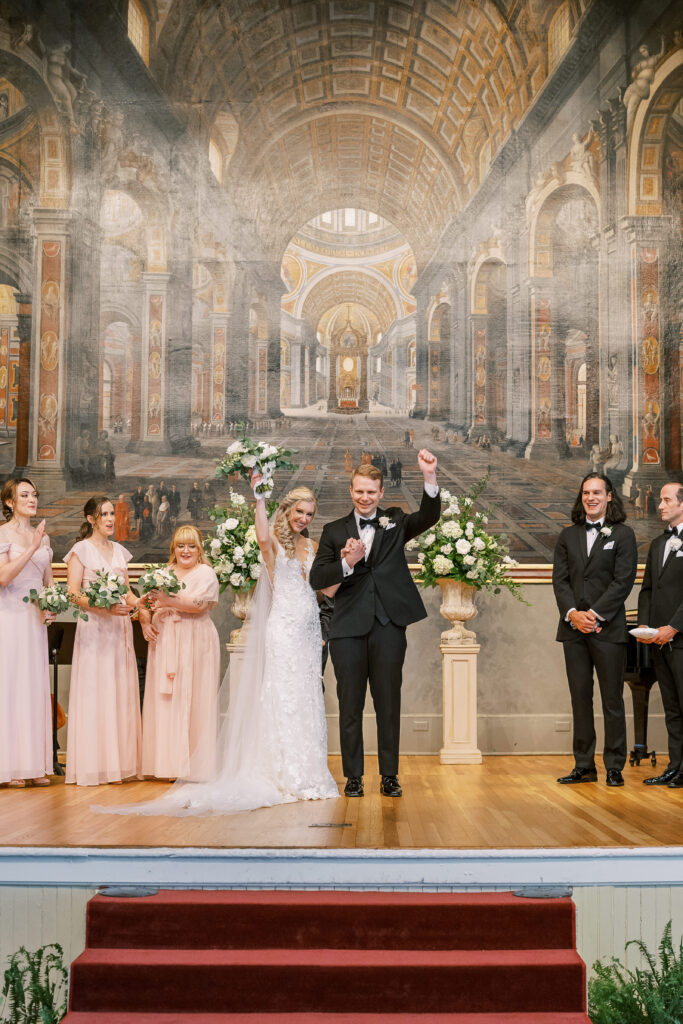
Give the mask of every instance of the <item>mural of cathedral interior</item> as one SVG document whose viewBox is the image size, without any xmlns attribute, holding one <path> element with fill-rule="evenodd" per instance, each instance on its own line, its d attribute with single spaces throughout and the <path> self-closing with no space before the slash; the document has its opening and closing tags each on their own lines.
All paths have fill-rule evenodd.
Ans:
<svg viewBox="0 0 683 1024">
<path fill-rule="evenodd" d="M 349 469 L 365 456 L 403 469 L 387 486 L 387 502 L 413 510 L 422 490 L 415 454 L 422 445 L 437 453 L 442 484 L 460 492 L 492 467 L 488 496 L 515 557 L 526 563 L 548 562 L 581 478 L 591 468 L 611 475 L 627 502 L 642 554 L 659 527 L 654 496 L 665 479 L 681 479 L 683 67 L 680 2 L 595 0 L 4 0 L 0 6 L 0 472 L 28 474 L 38 485 L 56 557 L 72 543 L 87 496 L 103 490 L 132 507 L 127 543 L 138 560 L 161 556 L 168 541 L 135 521 L 135 490 L 177 485 L 180 522 L 192 516 L 190 493 L 196 481 L 204 509 L 227 496 L 228 483 L 214 480 L 214 464 L 244 424 L 251 436 L 271 438 L 297 449 L 297 469 L 278 478 L 276 494 L 303 483 L 320 494 L 320 523 L 347 511 Z"/>
</svg>

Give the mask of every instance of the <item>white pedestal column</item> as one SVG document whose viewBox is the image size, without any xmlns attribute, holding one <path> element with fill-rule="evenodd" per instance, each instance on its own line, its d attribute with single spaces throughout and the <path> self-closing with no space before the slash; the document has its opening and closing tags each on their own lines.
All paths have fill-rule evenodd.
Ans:
<svg viewBox="0 0 683 1024">
<path fill-rule="evenodd" d="M 443 711 L 443 746 L 440 752 L 440 763 L 445 764 L 480 764 L 483 757 L 477 745 L 477 657 L 480 647 L 477 643 L 459 644 L 443 639 L 440 648 L 442 659 Z M 442 638 L 449 634 L 443 633 Z"/>
</svg>

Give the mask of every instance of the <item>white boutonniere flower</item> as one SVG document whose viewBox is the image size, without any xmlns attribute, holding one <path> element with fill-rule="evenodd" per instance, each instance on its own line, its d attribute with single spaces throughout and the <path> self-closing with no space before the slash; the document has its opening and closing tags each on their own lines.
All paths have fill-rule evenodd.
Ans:
<svg viewBox="0 0 683 1024">
<path fill-rule="evenodd" d="M 379 518 L 378 522 L 381 529 L 386 530 L 394 528 L 396 525 L 389 516 L 384 515 Z"/>
<path fill-rule="evenodd" d="M 670 541 L 670 549 L 674 551 L 678 551 L 682 546 L 683 542 L 679 536 L 673 536 Z"/>
<path fill-rule="evenodd" d="M 603 526 L 600 532 L 601 535 L 607 538 L 611 536 L 612 532 L 612 527 L 608 526 Z"/>
</svg>

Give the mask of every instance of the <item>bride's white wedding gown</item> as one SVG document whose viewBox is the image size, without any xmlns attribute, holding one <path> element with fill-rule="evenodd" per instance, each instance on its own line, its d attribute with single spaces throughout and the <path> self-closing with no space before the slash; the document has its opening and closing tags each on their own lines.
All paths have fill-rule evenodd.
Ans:
<svg viewBox="0 0 683 1024">
<path fill-rule="evenodd" d="M 305 564 L 296 558 L 288 559 L 277 541 L 272 588 L 264 566 L 248 621 L 246 649 L 239 680 L 231 680 L 228 713 L 217 744 L 217 771 L 212 781 L 201 783 L 178 783 L 157 800 L 119 809 L 125 813 L 182 815 L 228 813 L 300 800 L 338 798 L 338 788 L 327 767 L 327 733 L 321 678 L 322 643 L 317 598 L 308 581 L 314 553 L 310 540 Z"/>
</svg>

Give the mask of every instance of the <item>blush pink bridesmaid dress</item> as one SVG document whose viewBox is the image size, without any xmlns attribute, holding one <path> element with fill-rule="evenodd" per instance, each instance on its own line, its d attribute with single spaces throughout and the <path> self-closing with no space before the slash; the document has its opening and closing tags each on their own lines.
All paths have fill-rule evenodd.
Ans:
<svg viewBox="0 0 683 1024">
<path fill-rule="evenodd" d="M 71 673 L 67 730 L 66 783 L 87 786 L 118 782 L 140 776 L 141 724 L 138 676 L 133 644 L 132 624 L 128 616 L 115 616 L 90 609 L 88 621 L 78 620 Z M 94 579 L 97 572 L 115 570 L 125 579 L 127 562 L 133 557 L 124 547 L 114 541 L 111 565 L 106 561 L 96 546 L 88 539 L 76 543 L 64 558 L 67 563 L 75 555 L 84 567 L 82 589 Z"/>
<path fill-rule="evenodd" d="M 210 607 L 200 614 L 183 613 L 170 608 L 162 608 L 153 615 L 153 624 L 159 631 L 156 643 L 149 646 L 143 713 L 142 775 L 167 779 L 181 778 L 193 781 L 204 781 L 214 774 L 220 658 L 219 636 L 210 616 L 210 608 L 218 602 L 219 582 L 211 566 L 201 563 L 184 577 L 185 589 L 179 594 L 182 598 L 208 601 Z"/>
<path fill-rule="evenodd" d="M 40 612 L 36 606 L 22 601 L 31 589 L 40 590 L 44 584 L 44 575 L 51 562 L 52 552 L 46 535 L 41 546 L 17 576 L 6 587 L 0 587 L 0 650 L 4 653 L 0 663 L 0 784 L 16 779 L 37 779 L 52 773 L 51 708 L 47 636 Z M 15 543 L 0 543 L 0 553 L 8 553 L 10 559 L 19 557 L 23 552 Z"/>
</svg>

